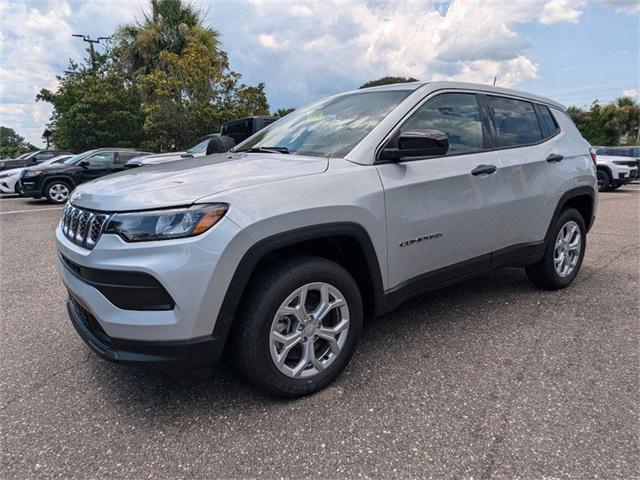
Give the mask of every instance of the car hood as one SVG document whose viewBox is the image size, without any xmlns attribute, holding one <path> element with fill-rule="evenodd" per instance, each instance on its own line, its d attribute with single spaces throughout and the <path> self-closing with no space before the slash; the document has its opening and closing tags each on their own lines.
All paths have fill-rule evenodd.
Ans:
<svg viewBox="0 0 640 480">
<path fill-rule="evenodd" d="M 203 157 L 136 168 L 102 178 L 79 186 L 72 194 L 71 201 L 74 205 L 90 209 L 108 211 L 124 211 L 159 208 L 192 204 L 201 198 L 228 190 L 295 177 L 323 173 L 327 168 L 329 161 L 325 158 L 279 154 L 245 153 L 241 154 L 219 154 Z"/>
</svg>

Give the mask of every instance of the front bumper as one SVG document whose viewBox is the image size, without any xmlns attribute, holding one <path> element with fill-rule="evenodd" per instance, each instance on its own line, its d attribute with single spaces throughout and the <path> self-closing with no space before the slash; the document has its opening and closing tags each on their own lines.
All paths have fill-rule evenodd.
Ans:
<svg viewBox="0 0 640 480">
<path fill-rule="evenodd" d="M 19 180 L 20 184 L 20 188 L 22 189 L 23 196 L 35 198 L 37 199 L 43 197 L 43 182 L 40 178 L 36 177 L 29 177 L 27 178 L 22 178 Z"/>
<path fill-rule="evenodd" d="M 61 255 L 58 259 L 58 268 L 61 280 L 72 296 L 85 306 L 108 337 L 115 339 L 149 342 L 184 341 L 212 335 L 231 279 L 243 254 L 251 244 L 251 238 L 226 216 L 209 231 L 199 236 L 181 239 L 127 243 L 117 235 L 103 234 L 92 250 L 78 246 L 65 237 L 60 227 L 56 229 L 58 249 Z M 152 277 L 162 289 L 141 290 L 139 283 L 120 274 L 127 272 Z M 168 293 L 171 303 L 160 308 L 147 308 L 151 299 L 164 292 Z"/>
<path fill-rule="evenodd" d="M 15 182 L 11 182 L 11 184 L 7 179 L 4 179 L 0 180 L 0 193 L 15 193 Z"/>
<path fill-rule="evenodd" d="M 218 362 L 224 349 L 225 339 L 208 336 L 182 341 L 155 342 L 151 341 L 132 341 L 109 337 L 100 326 L 95 317 L 79 301 L 70 295 L 66 305 L 72 323 L 77 332 L 86 344 L 99 356 L 109 361 L 122 364 L 145 366 L 152 366 L 162 368 L 181 368 L 192 369 L 213 366 Z"/>
</svg>

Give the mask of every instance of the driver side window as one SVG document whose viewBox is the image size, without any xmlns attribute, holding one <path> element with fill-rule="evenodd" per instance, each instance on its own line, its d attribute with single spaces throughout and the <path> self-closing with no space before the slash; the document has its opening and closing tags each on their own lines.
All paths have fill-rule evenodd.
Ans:
<svg viewBox="0 0 640 480">
<path fill-rule="evenodd" d="M 114 160 L 114 152 L 99 152 L 90 157 L 86 160 L 91 167 L 102 167 L 112 165 Z"/>
<path fill-rule="evenodd" d="M 479 151 L 483 149 L 483 133 L 480 109 L 474 94 L 458 93 L 448 93 L 439 95 L 428 101 L 415 112 L 400 129 L 400 133 L 410 130 L 438 130 L 443 132 L 447 135 L 449 143 L 447 155 Z"/>
</svg>

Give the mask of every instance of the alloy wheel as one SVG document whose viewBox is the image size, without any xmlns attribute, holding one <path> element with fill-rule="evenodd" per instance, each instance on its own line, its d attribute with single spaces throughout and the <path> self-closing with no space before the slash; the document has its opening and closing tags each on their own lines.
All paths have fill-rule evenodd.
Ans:
<svg viewBox="0 0 640 480">
<path fill-rule="evenodd" d="M 273 362 L 280 372 L 291 378 L 308 378 L 319 374 L 331 365 L 341 353 L 346 341 L 349 329 L 349 309 L 343 294 L 336 288 L 328 283 L 318 282 L 304 285 L 293 291 L 280 306 L 272 321 L 269 338 L 270 353 Z"/>
<path fill-rule="evenodd" d="M 571 220 L 564 224 L 558 233 L 555 244 L 554 253 L 554 266 L 557 274 L 563 278 L 569 276 L 574 270 L 579 260 L 582 246 L 582 239 L 580 229 L 578 225 L 575 221 Z"/>
<path fill-rule="evenodd" d="M 49 195 L 51 199 L 57 202 L 61 203 L 67 200 L 69 195 L 69 191 L 68 187 L 64 184 L 57 183 L 50 186 L 49 191 Z"/>
</svg>

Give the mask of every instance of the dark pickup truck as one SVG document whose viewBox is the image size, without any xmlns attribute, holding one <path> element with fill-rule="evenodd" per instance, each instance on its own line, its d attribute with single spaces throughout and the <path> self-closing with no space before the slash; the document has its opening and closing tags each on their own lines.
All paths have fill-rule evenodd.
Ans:
<svg viewBox="0 0 640 480">
<path fill-rule="evenodd" d="M 188 158 L 200 157 L 216 153 L 224 153 L 251 136 L 277 120 L 279 117 L 263 116 L 252 116 L 226 122 L 221 127 L 220 133 L 207 135 L 197 140 L 190 148 L 185 151 L 157 154 L 134 158 L 127 163 L 127 167 L 132 167 L 156 164 Z"/>
</svg>

